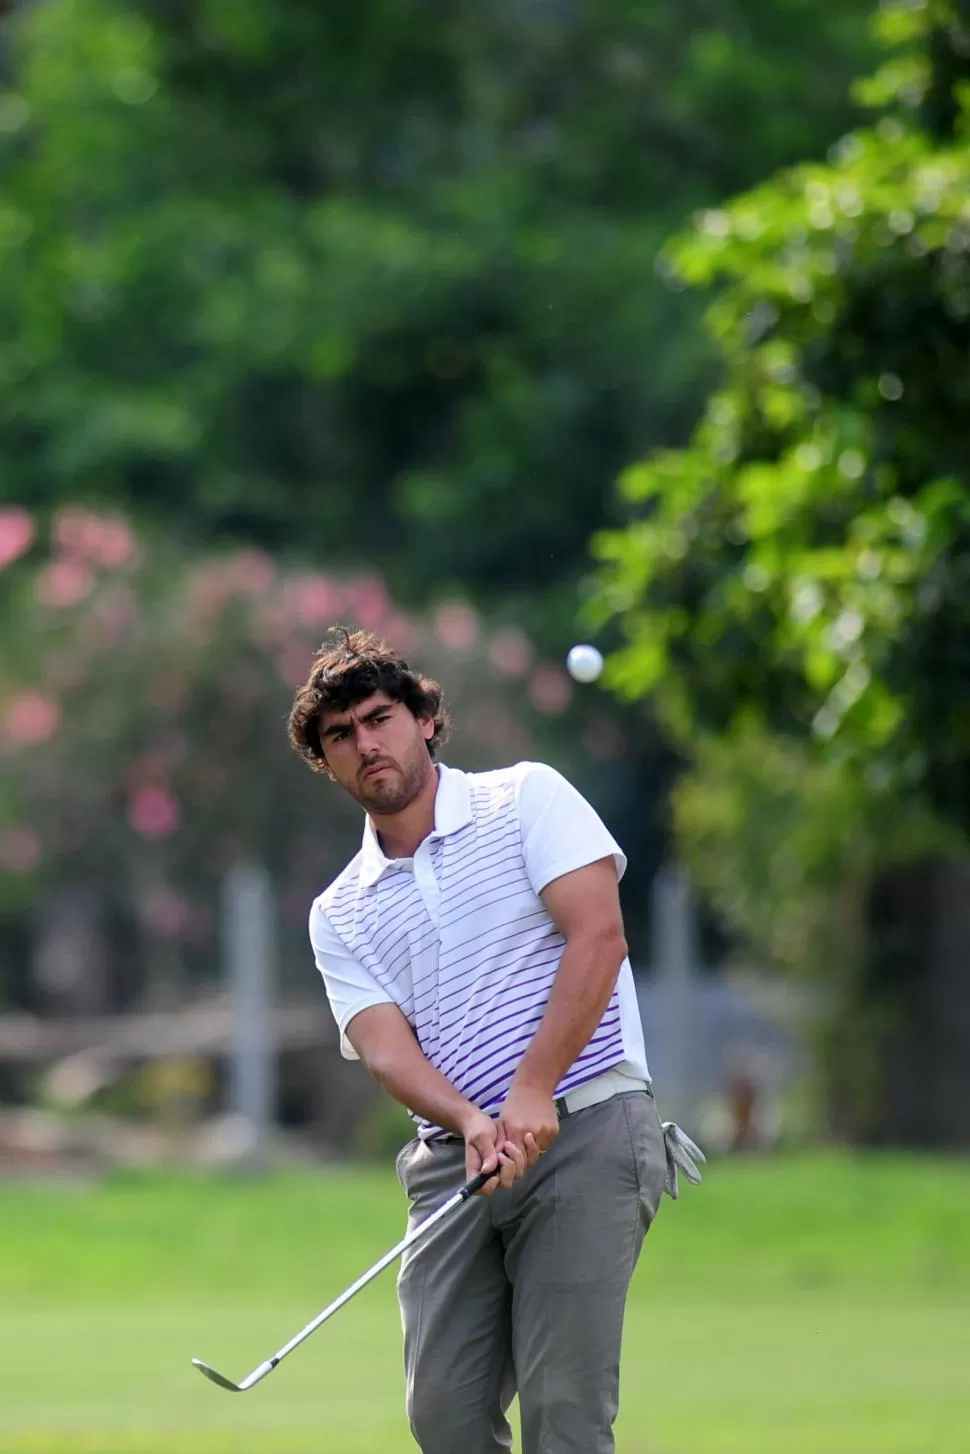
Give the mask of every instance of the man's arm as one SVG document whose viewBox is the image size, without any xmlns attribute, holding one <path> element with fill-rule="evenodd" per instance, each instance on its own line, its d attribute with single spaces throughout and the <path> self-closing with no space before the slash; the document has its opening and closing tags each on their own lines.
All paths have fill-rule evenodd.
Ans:
<svg viewBox="0 0 970 1454">
<path fill-rule="evenodd" d="M 566 942 L 541 1023 L 522 1057 L 500 1116 L 505 1135 L 521 1147 L 529 1131 L 542 1151 L 558 1133 L 558 1119 L 553 1098 L 556 1087 L 589 1042 L 605 1013 L 627 950 L 622 921 L 615 864 L 612 855 L 565 874 L 548 884 L 539 896 Z"/>
<path fill-rule="evenodd" d="M 508 1186 L 524 1170 L 531 1141 L 521 1140 L 517 1146 L 506 1145 L 498 1124 L 467 1099 L 425 1057 L 411 1025 L 396 1004 L 386 1003 L 366 1008 L 351 1019 L 344 1033 L 372 1076 L 402 1105 L 433 1123 L 465 1138 L 467 1177 L 499 1167 L 499 1176 L 485 1188 L 486 1195 L 500 1186 Z"/>
</svg>

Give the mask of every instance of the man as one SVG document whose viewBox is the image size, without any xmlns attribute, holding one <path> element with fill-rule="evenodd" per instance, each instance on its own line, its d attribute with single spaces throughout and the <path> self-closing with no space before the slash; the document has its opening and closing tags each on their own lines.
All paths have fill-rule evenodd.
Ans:
<svg viewBox="0 0 970 1454">
<path fill-rule="evenodd" d="M 321 649 L 290 713 L 290 740 L 308 763 L 345 789 L 367 813 L 361 851 L 311 907 L 310 937 L 347 1056 L 356 1057 L 416 1121 L 417 1133 L 396 1162 L 415 1225 L 480 1169 L 497 1173 L 467 1214 L 444 1222 L 402 1262 L 398 1286 L 404 1327 L 408 1415 L 423 1454 L 492 1454 L 512 1447 L 506 1410 L 518 1392 L 524 1454 L 605 1454 L 613 1449 L 623 1314 L 630 1278 L 669 1174 L 668 1150 L 652 1094 L 617 893 L 625 857 L 591 807 L 555 770 L 536 762 L 474 775 L 435 765 L 448 726 L 439 685 L 410 670 L 399 654 L 372 635 L 355 631 Z"/>
</svg>

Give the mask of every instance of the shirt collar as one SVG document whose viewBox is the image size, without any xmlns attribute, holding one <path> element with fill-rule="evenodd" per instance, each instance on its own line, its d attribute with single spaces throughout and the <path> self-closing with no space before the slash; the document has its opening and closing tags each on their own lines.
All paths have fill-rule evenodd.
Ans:
<svg viewBox="0 0 970 1454">
<path fill-rule="evenodd" d="M 430 837 L 436 839 L 450 835 L 472 821 L 471 798 L 466 773 L 438 764 L 438 785 L 435 798 L 435 825 Z M 373 886 L 388 869 L 402 860 L 387 858 L 381 849 L 377 834 L 369 817 L 365 821 L 361 852 L 362 856 L 360 883 L 367 888 Z"/>
</svg>

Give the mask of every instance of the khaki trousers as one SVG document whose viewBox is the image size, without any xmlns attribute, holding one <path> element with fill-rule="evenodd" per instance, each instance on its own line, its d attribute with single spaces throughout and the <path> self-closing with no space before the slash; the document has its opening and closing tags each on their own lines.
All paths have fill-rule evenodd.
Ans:
<svg viewBox="0 0 970 1454">
<path fill-rule="evenodd" d="M 656 1213 L 664 1186 L 665 1158 L 662 1130 L 652 1094 L 638 1089 L 564 1117 L 555 1143 L 512 1189 L 474 1200 L 443 1222 L 403 1260 L 397 1282 L 404 1330 L 408 1418 L 422 1454 L 498 1454 L 513 1447 L 507 1411 L 516 1391 L 519 1397 L 523 1454 L 613 1454 L 622 1330 L 628 1289 L 645 1234 Z M 409 1227 L 418 1224 L 464 1181 L 464 1146 L 459 1140 L 429 1144 L 412 1141 L 400 1152 L 396 1168 L 410 1202 Z"/>
</svg>

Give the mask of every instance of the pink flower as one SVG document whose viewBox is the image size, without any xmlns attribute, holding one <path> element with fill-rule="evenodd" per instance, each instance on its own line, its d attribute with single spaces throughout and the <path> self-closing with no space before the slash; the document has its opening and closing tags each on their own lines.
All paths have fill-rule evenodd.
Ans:
<svg viewBox="0 0 970 1454">
<path fill-rule="evenodd" d="M 136 557 L 137 549 L 134 535 L 127 523 L 117 518 L 100 519 L 96 534 L 93 529 L 90 536 L 89 555 L 104 567 L 115 568 Z"/>
<path fill-rule="evenodd" d="M 101 647 L 110 649 L 118 644 L 138 617 L 138 602 L 133 592 L 125 586 L 119 586 L 105 594 L 97 601 L 94 610 L 98 633 L 98 643 Z"/>
<path fill-rule="evenodd" d="M 52 527 L 52 538 L 58 549 L 70 554 L 83 554 L 86 531 L 86 523 L 89 517 L 89 512 L 81 507 L 66 507 L 56 513 Z"/>
<path fill-rule="evenodd" d="M 137 789 L 130 800 L 128 816 L 131 826 L 143 837 L 155 840 L 169 837 L 177 828 L 181 820 L 181 811 L 178 803 L 166 788 L 158 786 L 145 786 Z"/>
<path fill-rule="evenodd" d="M 277 601 L 259 603 L 254 613 L 251 624 L 251 634 L 253 641 L 264 649 L 268 649 L 280 646 L 287 636 L 289 621 L 285 608 Z"/>
<path fill-rule="evenodd" d="M 583 734 L 583 743 L 588 755 L 603 760 L 620 760 L 627 750 L 627 740 L 622 728 L 608 717 L 600 717 L 589 723 Z"/>
<path fill-rule="evenodd" d="M 60 714 L 57 704 L 52 700 L 35 691 L 27 691 L 15 698 L 8 708 L 6 715 L 6 731 L 8 740 L 18 746 L 29 746 L 48 741 L 57 729 Z"/>
<path fill-rule="evenodd" d="M 550 664 L 539 665 L 533 672 L 529 680 L 529 695 L 536 710 L 551 715 L 559 714 L 568 706 L 572 696 L 572 689 L 568 676 L 557 667 Z"/>
<path fill-rule="evenodd" d="M 0 569 L 5 568 L 26 552 L 35 537 L 35 526 L 32 517 L 23 508 L 13 506 L 0 509 Z"/>
<path fill-rule="evenodd" d="M 277 657 L 277 664 L 280 676 L 286 685 L 295 689 L 303 684 L 309 674 L 311 663 L 311 653 L 299 642 L 289 641 Z"/>
<path fill-rule="evenodd" d="M 467 729 L 478 741 L 503 752 L 509 751 L 516 735 L 516 724 L 508 710 L 498 702 L 486 700 L 476 705 L 469 715 Z"/>
<path fill-rule="evenodd" d="M 414 651 L 421 642 L 421 634 L 414 622 L 402 613 L 395 612 L 386 618 L 383 628 L 383 634 L 388 643 L 404 654 Z"/>
<path fill-rule="evenodd" d="M 0 865 L 8 872 L 21 874 L 30 872 L 40 862 L 40 844 L 34 832 L 26 826 L 20 825 L 7 829 L 0 837 Z"/>
<path fill-rule="evenodd" d="M 38 576 L 36 587 L 38 601 L 45 606 L 58 608 L 75 605 L 89 593 L 93 584 L 93 574 L 88 566 L 72 559 L 60 558 L 50 563 Z"/>
<path fill-rule="evenodd" d="M 195 570 L 190 574 L 186 596 L 186 609 L 191 635 L 193 627 L 198 627 L 202 633 L 197 639 L 206 640 L 204 633 L 213 618 L 223 611 L 233 592 L 233 586 L 223 570 L 209 563 Z"/>
<path fill-rule="evenodd" d="M 271 587 L 274 577 L 274 569 L 270 557 L 261 551 L 255 549 L 237 552 L 227 563 L 226 568 L 227 577 L 236 590 L 246 595 L 262 595 Z"/>
<path fill-rule="evenodd" d="M 135 557 L 137 549 L 134 535 L 127 523 L 120 518 L 103 516 L 79 506 L 69 506 L 59 511 L 53 520 L 52 535 L 56 546 L 65 554 L 78 560 L 109 568 L 116 567 Z"/>
<path fill-rule="evenodd" d="M 141 907 L 142 918 L 146 925 L 161 937 L 171 939 L 176 939 L 184 936 L 189 928 L 192 917 L 192 907 L 179 892 L 165 886 L 160 886 L 149 893 Z"/>
<path fill-rule="evenodd" d="M 443 604 L 435 613 L 434 620 L 435 633 L 442 644 L 456 651 L 468 650 L 477 641 L 480 631 L 480 622 L 477 612 L 467 603 L 455 601 Z"/>
<path fill-rule="evenodd" d="M 330 623 L 332 619 L 341 609 L 344 601 L 344 595 L 329 578 L 322 574 L 299 578 L 289 583 L 286 592 L 287 603 L 302 624 L 314 627 Z"/>
<path fill-rule="evenodd" d="M 181 709 L 187 696 L 189 684 L 185 676 L 174 670 L 160 672 L 151 683 L 149 689 L 149 697 L 153 706 L 160 712 L 173 715 Z"/>
<path fill-rule="evenodd" d="M 516 678 L 524 676 L 534 660 L 534 648 L 525 635 L 515 627 L 498 632 L 493 638 L 489 650 L 489 660 L 496 671 L 505 677 Z"/>
<path fill-rule="evenodd" d="M 346 591 L 347 600 L 361 626 L 368 630 L 376 630 L 385 618 L 390 604 L 384 584 L 378 577 L 368 577 L 348 584 Z"/>
</svg>

